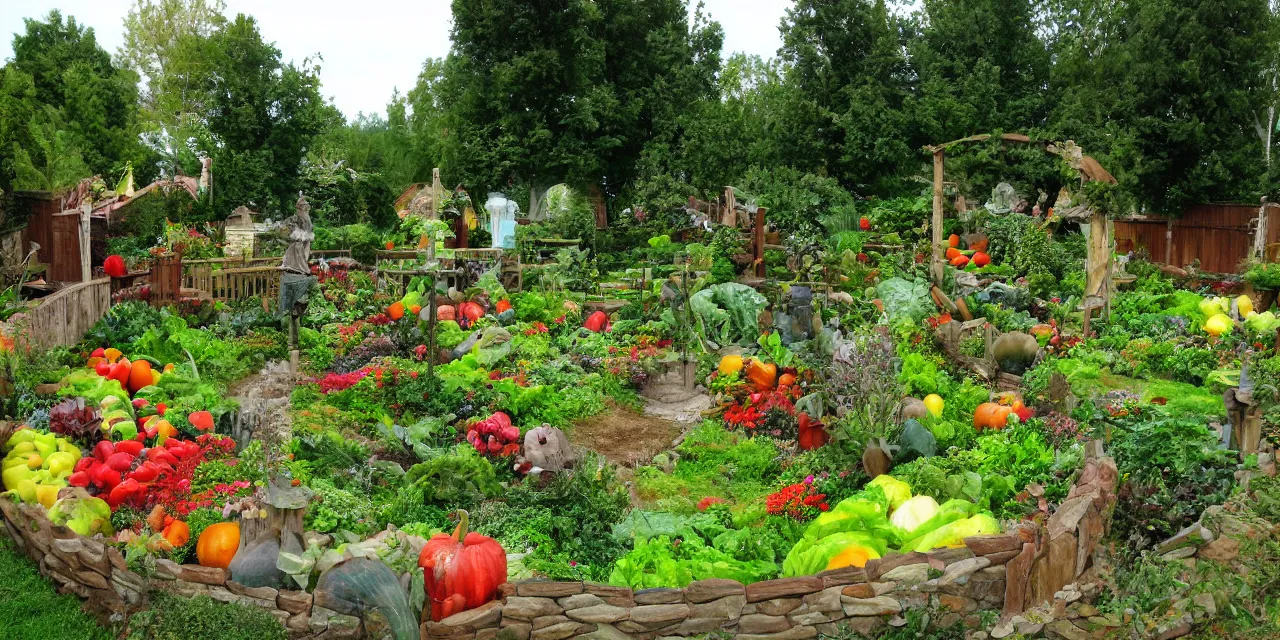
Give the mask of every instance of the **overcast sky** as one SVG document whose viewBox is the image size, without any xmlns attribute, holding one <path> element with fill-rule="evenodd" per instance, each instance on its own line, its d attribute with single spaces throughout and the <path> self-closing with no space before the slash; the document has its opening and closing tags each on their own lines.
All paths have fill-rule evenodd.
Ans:
<svg viewBox="0 0 1280 640">
<path fill-rule="evenodd" d="M 323 91 L 350 118 L 359 111 L 385 113 L 385 106 L 394 87 L 404 93 L 413 87 L 424 59 L 444 56 L 449 48 L 450 13 L 448 0 L 227 0 L 227 14 L 248 13 L 256 17 L 265 40 L 274 41 L 286 59 L 299 61 L 318 52 L 323 58 L 321 73 Z M 113 55 L 123 40 L 123 21 L 133 0 L 0 0 L 0 60 L 12 57 L 12 33 L 24 31 L 23 18 L 43 16 L 55 8 L 94 29 L 99 44 Z M 725 53 L 738 51 L 772 57 L 781 43 L 777 27 L 790 0 L 704 0 L 708 13 L 722 24 L 726 32 Z"/>
</svg>

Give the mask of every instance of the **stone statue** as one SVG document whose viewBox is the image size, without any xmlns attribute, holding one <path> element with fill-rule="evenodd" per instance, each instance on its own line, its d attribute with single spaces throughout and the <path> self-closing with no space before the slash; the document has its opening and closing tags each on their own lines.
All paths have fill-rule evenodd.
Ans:
<svg viewBox="0 0 1280 640">
<path fill-rule="evenodd" d="M 307 306 L 310 289 L 317 279 L 310 272 L 309 259 L 311 244 L 314 239 L 314 233 L 309 213 L 310 207 L 305 197 L 300 192 L 295 214 L 281 223 L 275 232 L 288 241 L 280 268 L 282 272 L 281 279 L 278 315 L 289 314 L 289 346 L 291 353 L 292 370 L 296 372 L 296 360 L 298 345 L 298 323 Z"/>
</svg>

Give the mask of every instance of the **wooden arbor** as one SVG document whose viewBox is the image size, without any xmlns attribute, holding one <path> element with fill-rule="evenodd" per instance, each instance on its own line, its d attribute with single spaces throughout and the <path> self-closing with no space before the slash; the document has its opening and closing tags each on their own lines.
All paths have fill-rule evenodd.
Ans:
<svg viewBox="0 0 1280 640">
<path fill-rule="evenodd" d="M 1105 213 L 1086 207 L 1077 207 L 1072 217 L 1090 220 L 1090 234 L 1086 270 L 1085 307 L 1087 320 L 1093 309 L 1103 305 L 1109 296 L 1107 281 L 1111 270 L 1110 225 Z M 991 139 L 991 134 L 980 134 L 925 148 L 933 155 L 932 255 L 931 276 L 935 284 L 941 285 L 945 271 L 945 241 L 943 237 L 943 193 L 944 155 L 948 148 L 965 143 L 985 141 Z M 1081 184 L 1092 181 L 1116 184 L 1116 179 L 1092 157 L 1085 155 L 1071 142 L 1060 144 L 1033 140 L 1024 134 L 1005 133 L 998 136 L 1002 141 L 1026 144 L 1043 144 L 1046 152 L 1064 157 L 1079 173 Z"/>
</svg>

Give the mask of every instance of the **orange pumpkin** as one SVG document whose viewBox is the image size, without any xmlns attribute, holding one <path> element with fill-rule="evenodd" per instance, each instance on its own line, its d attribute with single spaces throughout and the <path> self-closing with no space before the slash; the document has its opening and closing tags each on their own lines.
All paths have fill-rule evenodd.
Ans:
<svg viewBox="0 0 1280 640">
<path fill-rule="evenodd" d="M 983 267 L 991 263 L 989 255 L 981 251 L 976 251 L 973 256 L 973 261 L 977 267 Z"/>
<path fill-rule="evenodd" d="M 945 256 L 948 260 L 953 260 L 957 257 L 963 255 L 960 250 L 954 247 L 946 249 Z"/>
<path fill-rule="evenodd" d="M 747 379 L 756 385 L 758 389 L 764 391 L 772 388 L 777 380 L 777 368 L 775 364 L 771 363 L 765 363 L 757 359 L 752 358 L 749 362 L 746 368 L 746 375 Z"/>
<path fill-rule="evenodd" d="M 960 237 L 956 234 L 951 234 L 948 239 L 948 246 L 954 248 L 958 247 L 960 243 Z"/>
<path fill-rule="evenodd" d="M 969 248 L 974 250 L 977 252 L 986 252 L 989 242 L 989 238 L 983 237 L 978 240 L 970 244 Z"/>
<path fill-rule="evenodd" d="M 202 533 L 197 541 L 196 554 L 198 562 L 202 566 L 226 569 L 238 550 L 240 539 L 240 528 L 237 523 L 229 522 L 223 522 L 208 526 Z"/>
<path fill-rule="evenodd" d="M 163 537 L 175 548 L 184 546 L 190 540 L 190 530 L 188 524 L 184 521 L 178 520 L 174 520 L 164 528 L 162 532 Z"/>
<path fill-rule="evenodd" d="M 998 430 L 1002 429 L 1006 426 L 1008 417 L 1014 412 L 1011 407 L 997 403 L 992 402 L 988 402 L 979 405 L 976 409 L 974 415 L 974 427 L 979 430 L 986 429 L 993 429 Z"/>
<path fill-rule="evenodd" d="M 957 268 L 963 268 L 968 265 L 969 261 L 968 257 L 964 255 L 958 255 L 950 260 L 950 265 Z"/>
<path fill-rule="evenodd" d="M 437 307 L 436 311 L 437 319 L 441 321 L 450 320 L 456 320 L 456 308 L 451 305 L 442 305 Z"/>
<path fill-rule="evenodd" d="M 794 385 L 796 381 L 796 376 L 789 373 L 785 373 L 778 377 L 778 387 L 788 387 Z"/>
<path fill-rule="evenodd" d="M 403 302 L 397 301 L 388 306 L 387 314 L 393 321 L 397 321 L 403 318 L 406 310 Z"/>
</svg>

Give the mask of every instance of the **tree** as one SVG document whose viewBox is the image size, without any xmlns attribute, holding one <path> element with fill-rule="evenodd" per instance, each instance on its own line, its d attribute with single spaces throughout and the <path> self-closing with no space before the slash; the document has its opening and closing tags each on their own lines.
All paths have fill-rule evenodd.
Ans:
<svg viewBox="0 0 1280 640">
<path fill-rule="evenodd" d="M 29 122 L 30 151 L 17 144 L 12 145 L 15 177 L 13 181 L 13 188 L 19 190 L 49 191 L 59 196 L 73 187 L 88 174 L 88 169 L 72 140 L 72 135 L 63 128 L 59 111 L 48 105 L 44 105 L 43 110 Z"/>
<path fill-rule="evenodd" d="M 226 23 L 223 13 L 226 8 L 225 0 L 135 0 L 125 20 L 125 41 L 116 55 L 122 66 L 132 69 L 146 81 L 147 91 L 142 95 L 150 117 L 163 127 L 177 127 L 188 117 L 201 113 L 200 99 L 204 96 L 197 89 L 212 69 L 200 56 L 191 55 L 199 49 L 190 45 L 192 40 L 205 40 Z"/>
<path fill-rule="evenodd" d="M 206 46 L 213 33 L 226 24 L 224 0 L 136 0 L 125 20 L 125 41 L 117 53 L 118 62 L 144 78 L 146 90 L 142 95 L 142 104 L 148 126 L 147 138 L 154 149 L 164 155 L 171 170 L 196 171 L 196 166 L 184 147 L 187 139 L 198 133 L 206 108 L 207 93 L 201 89 L 214 71 Z"/>
<path fill-rule="evenodd" d="M 883 0 L 798 0 L 785 16 L 781 26 L 783 45 L 779 52 L 784 62 L 788 95 L 784 107 L 788 115 L 778 123 L 781 156 L 774 160 L 809 172 L 825 172 L 837 178 L 846 186 L 885 194 L 899 187 L 903 172 L 911 167 L 914 156 L 902 107 L 910 89 L 901 45 Z"/>
<path fill-rule="evenodd" d="M 219 199 L 218 208 L 229 210 L 242 204 L 288 212 L 297 196 L 299 168 L 309 146 L 317 135 L 335 124 L 340 116 L 336 109 L 324 101 L 319 92 L 318 67 L 306 60 L 301 67 L 281 62 L 279 50 L 262 39 L 255 21 L 250 17 L 240 14 L 212 35 L 204 46 L 217 73 L 211 75 L 203 88 L 207 107 L 204 116 L 212 146 L 212 155 L 220 189 L 215 196 Z"/>
<path fill-rule="evenodd" d="M 685 0 L 543 0 L 453 0 L 453 48 L 444 65 L 444 79 L 430 97 L 441 100 L 444 165 L 470 186 L 502 188 L 518 181 L 530 185 L 532 215 L 548 187 L 564 181 L 581 188 L 601 184 L 612 190 L 631 179 L 647 141 L 678 136 L 678 115 L 684 104 L 714 93 L 714 77 L 722 35 L 715 23 L 696 23 L 691 30 Z"/>
<path fill-rule="evenodd" d="M 1050 61 L 1048 49 L 1037 33 L 1035 8 L 1030 0 L 926 0 L 916 16 L 916 32 L 908 44 L 914 70 L 919 84 L 913 119 L 929 141 L 940 142 L 978 133 L 996 130 L 1023 131 L 1044 125 L 1046 105 L 1044 98 L 1049 79 Z"/>
<path fill-rule="evenodd" d="M 59 12 L 52 10 L 44 20 L 25 19 L 25 33 L 15 35 L 13 41 L 14 56 L 8 67 L 31 77 L 35 102 L 59 109 L 64 130 L 74 137 L 74 145 L 81 149 L 89 171 L 102 174 L 118 174 L 127 160 L 133 162 L 144 176 L 148 173 L 142 149 L 137 138 L 137 76 L 131 72 L 114 66 L 107 52 L 97 45 L 93 29 L 80 27 L 73 17 L 65 20 Z"/>
</svg>

